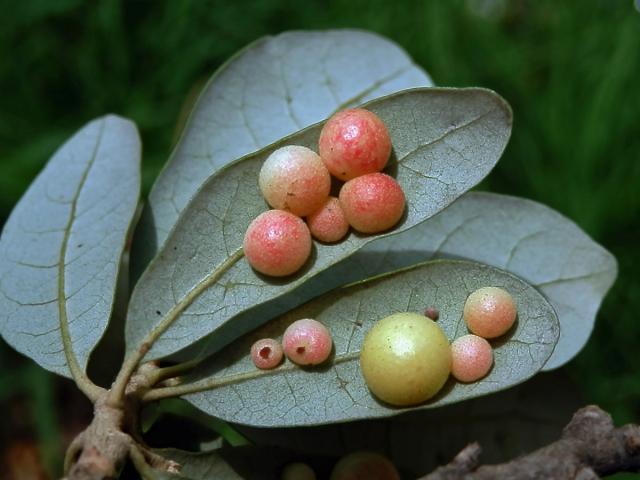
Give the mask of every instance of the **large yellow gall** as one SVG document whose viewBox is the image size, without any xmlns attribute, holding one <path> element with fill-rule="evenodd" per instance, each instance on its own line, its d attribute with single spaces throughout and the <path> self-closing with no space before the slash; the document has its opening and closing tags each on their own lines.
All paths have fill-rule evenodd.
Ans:
<svg viewBox="0 0 640 480">
<path fill-rule="evenodd" d="M 397 406 L 408 406 L 421 403 L 432 397 L 442 388 L 450 374 L 451 366 L 451 349 L 447 338 L 438 324 L 422 315 L 408 312 L 394 314 L 383 319 L 376 323 L 366 336 L 361 351 L 360 366 L 367 385 L 374 395 L 384 402 Z"/>
</svg>

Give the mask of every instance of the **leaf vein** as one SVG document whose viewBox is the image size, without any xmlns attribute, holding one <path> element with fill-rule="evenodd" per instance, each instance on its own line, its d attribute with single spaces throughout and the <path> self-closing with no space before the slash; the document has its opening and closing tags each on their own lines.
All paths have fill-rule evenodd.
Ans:
<svg viewBox="0 0 640 480">
<path fill-rule="evenodd" d="M 401 164 L 410 156 L 415 154 L 424 149 L 430 147 L 443 140 L 452 134 L 465 129 L 482 120 L 487 116 L 495 112 L 496 108 L 491 108 L 485 112 L 462 124 L 453 126 L 437 137 L 423 144 L 418 145 L 412 150 L 403 155 L 402 159 L 398 159 L 398 163 Z M 466 157 L 465 160 L 469 160 Z"/>
<path fill-rule="evenodd" d="M 107 120 L 103 119 L 100 123 L 99 130 L 91 156 L 84 170 L 72 199 L 69 217 L 64 232 L 59 253 L 58 281 L 57 286 L 58 308 L 59 321 L 64 353 L 70 370 L 74 379 L 82 391 L 90 398 L 94 398 L 96 394 L 95 387 L 89 380 L 81 369 L 74 351 L 69 325 L 67 309 L 66 286 L 66 272 L 65 267 L 69 241 L 76 216 L 79 197 L 92 169 L 95 164 L 102 141 Z"/>
</svg>

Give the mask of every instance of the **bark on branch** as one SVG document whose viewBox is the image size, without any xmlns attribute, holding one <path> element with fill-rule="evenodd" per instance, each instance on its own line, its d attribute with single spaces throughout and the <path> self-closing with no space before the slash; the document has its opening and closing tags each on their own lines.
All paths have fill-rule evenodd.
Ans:
<svg viewBox="0 0 640 480">
<path fill-rule="evenodd" d="M 640 425 L 628 425 L 615 429 L 610 415 L 596 406 L 587 406 L 577 411 L 568 425 L 564 428 L 562 436 L 558 441 L 531 453 L 503 464 L 479 466 L 481 449 L 477 443 L 468 445 L 448 464 L 423 477 L 418 480 L 463 480 L 518 479 L 581 480 L 591 480 L 614 473 L 626 471 L 635 472 L 640 471 Z"/>
<path fill-rule="evenodd" d="M 141 466 L 148 456 L 152 463 L 158 461 L 150 454 L 145 456 L 146 450 L 139 429 L 139 415 L 142 395 L 151 388 L 153 375 L 157 368 L 156 364 L 143 364 L 137 373 L 131 377 L 126 387 L 124 398 L 114 403 L 110 391 L 105 391 L 94 403 L 94 417 L 90 425 L 72 442 L 65 459 L 66 480 L 108 480 L 117 479 L 126 461 L 134 451 Z M 167 462 L 167 467 L 172 466 L 171 462 Z"/>
</svg>

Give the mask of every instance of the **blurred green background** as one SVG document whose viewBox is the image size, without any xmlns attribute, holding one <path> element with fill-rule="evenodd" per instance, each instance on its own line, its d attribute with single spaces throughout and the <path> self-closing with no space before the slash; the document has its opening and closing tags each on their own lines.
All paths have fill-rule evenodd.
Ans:
<svg viewBox="0 0 640 480">
<path fill-rule="evenodd" d="M 632 0 L 585 0 L 580 2 L 549 0 L 386 1 L 382 0 L 289 1 L 285 0 L 224 1 L 26 0 L 0 0 L 3 16 L 0 39 L 0 224 L 6 219 L 17 200 L 55 149 L 82 124 L 109 111 L 135 119 L 143 136 L 145 192 L 170 152 L 184 109 L 210 74 L 230 55 L 258 37 L 292 29 L 363 28 L 383 34 L 401 45 L 442 86 L 482 86 L 494 89 L 511 103 L 515 116 L 514 132 L 506 154 L 483 187 L 494 191 L 527 197 L 543 202 L 570 217 L 619 259 L 620 277 L 603 306 L 588 347 L 566 368 L 582 390 L 587 403 L 596 403 L 610 412 L 618 424 L 640 420 L 640 380 L 636 348 L 640 337 L 640 261 L 640 13 Z M 0 406 L 14 418 L 0 434 L 1 462 L 19 465 L 15 478 L 46 478 L 59 474 L 61 450 L 90 414 L 89 405 L 76 395 L 70 383 L 44 372 L 0 343 Z M 25 470 L 24 459 L 33 459 L 35 467 Z"/>
</svg>

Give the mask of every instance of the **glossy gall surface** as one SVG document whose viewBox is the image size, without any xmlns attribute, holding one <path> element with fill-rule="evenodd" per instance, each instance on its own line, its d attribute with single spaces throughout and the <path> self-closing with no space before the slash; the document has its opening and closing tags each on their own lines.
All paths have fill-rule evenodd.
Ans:
<svg viewBox="0 0 640 480">
<path fill-rule="evenodd" d="M 382 171 L 387 163 L 391 150 L 391 140 L 385 125 L 379 117 L 368 110 L 356 108 L 343 110 L 332 116 L 325 124 L 321 132 L 319 142 L 319 150 L 320 156 L 332 175 L 344 181 L 369 173 Z"/>
<path fill-rule="evenodd" d="M 405 312 L 391 315 L 377 322 L 367 334 L 363 343 L 360 356 L 360 366 L 367 385 L 374 395 L 384 402 L 397 406 L 407 406 L 419 404 L 434 396 L 444 385 L 450 373 L 451 367 L 451 352 L 448 340 L 438 324 L 421 314 Z"/>
<path fill-rule="evenodd" d="M 311 252 L 312 242 L 309 230 L 303 220 L 291 213 L 280 210 L 271 210 L 262 213 L 251 222 L 245 234 L 243 245 L 244 255 L 251 266 L 260 273 L 272 276 L 284 276 L 292 274 L 301 268 L 307 260 Z"/>
<path fill-rule="evenodd" d="M 356 230 L 363 233 L 378 233 L 389 229 L 395 225 L 403 215 L 405 207 L 405 195 L 397 181 L 388 175 L 380 173 L 372 173 L 355 178 L 344 184 L 339 192 L 339 200 L 349 224 Z"/>
<path fill-rule="evenodd" d="M 513 325 L 515 321 L 517 313 L 516 307 L 512 297 L 508 292 L 498 287 L 483 287 L 473 292 L 467 299 L 464 306 L 463 316 L 469 330 L 473 333 L 484 338 L 496 338 L 506 333 Z"/>
<path fill-rule="evenodd" d="M 331 335 L 328 329 L 321 323 L 313 319 L 302 319 L 294 322 L 285 330 L 282 342 L 284 353 L 291 361 L 299 365 L 317 365 L 326 361 L 331 353 L 333 343 Z"/>
<path fill-rule="evenodd" d="M 259 186 L 266 201 L 272 208 L 289 211 L 298 216 L 306 216 L 319 209 L 329 196 L 331 181 L 329 172 L 320 158 L 316 153 L 306 147 L 290 145 L 280 148 L 273 152 L 265 161 L 260 171 L 259 178 Z"/>
<path fill-rule="evenodd" d="M 493 364 L 493 349 L 487 340 L 476 335 L 470 334 L 461 337 L 452 342 L 451 346 L 452 358 L 452 374 L 459 382 L 474 382 L 486 376 L 490 370 Z"/>
</svg>

